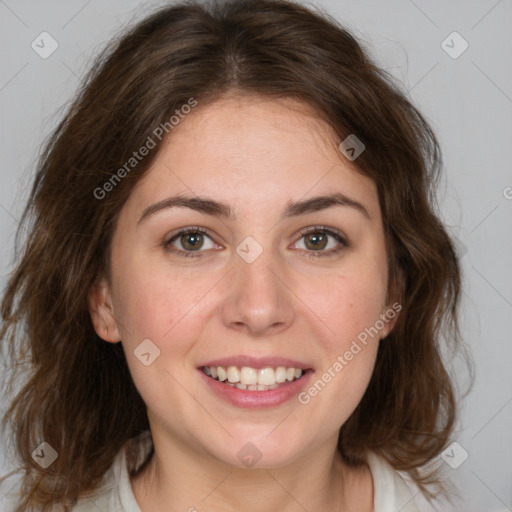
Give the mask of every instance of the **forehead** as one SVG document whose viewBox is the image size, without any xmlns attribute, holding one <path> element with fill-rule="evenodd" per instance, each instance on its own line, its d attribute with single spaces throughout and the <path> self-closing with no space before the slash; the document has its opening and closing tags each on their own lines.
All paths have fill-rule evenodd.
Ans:
<svg viewBox="0 0 512 512">
<path fill-rule="evenodd" d="M 184 117 L 163 144 L 151 167 L 132 193 L 131 202 L 136 202 L 139 209 L 149 202 L 163 200 L 167 196 L 183 193 L 188 195 L 215 196 L 224 202 L 235 203 L 234 210 L 257 204 L 276 208 L 287 200 L 295 201 L 306 196 L 340 192 L 364 203 L 372 216 L 378 215 L 378 200 L 374 181 L 359 173 L 337 148 L 336 135 L 330 126 L 316 116 L 309 106 L 293 100 L 279 100 L 250 96 L 226 97 L 204 106 L 200 103 L 193 111 Z"/>
<path fill-rule="evenodd" d="M 308 161 L 329 159 L 339 161 L 339 153 L 334 149 L 336 136 L 328 124 L 318 118 L 309 105 L 289 98 L 271 99 L 255 95 L 237 95 L 224 97 L 203 107 L 200 103 L 180 124 L 177 129 L 167 141 L 165 148 L 176 156 L 180 153 L 178 146 L 195 147 L 209 152 L 217 159 L 246 168 L 250 163 L 249 158 L 258 158 L 258 163 L 271 165 L 279 162 L 281 168 L 285 167 L 282 160 L 295 161 L 307 156 Z"/>
</svg>

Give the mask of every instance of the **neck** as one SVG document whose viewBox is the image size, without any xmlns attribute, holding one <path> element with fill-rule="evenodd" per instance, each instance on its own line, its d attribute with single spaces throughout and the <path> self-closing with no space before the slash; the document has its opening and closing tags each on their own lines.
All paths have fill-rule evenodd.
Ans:
<svg viewBox="0 0 512 512">
<path fill-rule="evenodd" d="M 272 468 L 239 468 L 225 464 L 214 458 L 185 451 L 182 444 L 169 445 L 155 440 L 155 453 L 142 472 L 132 479 L 133 492 L 142 512 L 179 511 L 195 512 L 206 509 L 215 512 L 233 512 L 241 510 L 245 512 L 258 512 L 262 510 L 286 512 L 309 510 L 323 510 L 333 512 L 353 510 L 353 506 L 357 503 L 357 510 L 364 512 L 373 511 L 373 483 L 367 466 L 355 470 L 346 466 L 337 450 L 330 450 L 330 456 L 323 450 L 316 450 L 288 465 Z"/>
</svg>

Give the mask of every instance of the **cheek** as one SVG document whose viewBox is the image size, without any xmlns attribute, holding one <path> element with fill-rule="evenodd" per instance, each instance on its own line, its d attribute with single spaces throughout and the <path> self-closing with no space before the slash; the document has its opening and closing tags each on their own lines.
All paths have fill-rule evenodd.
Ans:
<svg viewBox="0 0 512 512">
<path fill-rule="evenodd" d="M 308 300 L 309 304 L 315 304 L 314 311 L 323 321 L 325 329 L 327 328 L 330 350 L 342 350 L 361 334 L 374 327 L 383 311 L 386 291 L 386 276 L 378 272 L 372 272 L 368 266 L 366 271 L 350 271 L 331 276 L 325 280 L 326 284 L 322 292 L 314 293 L 309 293 Z M 359 337 L 364 339 L 364 334 Z M 382 327 L 379 322 L 378 327 Z"/>
<path fill-rule="evenodd" d="M 163 353 L 187 351 L 189 340 L 200 333 L 201 324 L 197 317 L 201 312 L 212 284 L 211 280 L 202 275 L 184 277 L 175 271 L 164 268 L 132 261 L 124 268 L 129 268 L 131 272 L 119 273 L 117 290 L 116 315 L 125 337 L 123 341 L 133 350 L 143 340 L 148 338 L 154 342 Z"/>
<path fill-rule="evenodd" d="M 187 370 L 181 366 L 186 359 L 186 355 L 193 345 L 190 341 L 199 337 L 200 325 L 197 321 L 197 311 L 194 307 L 200 299 L 201 286 L 195 286 L 176 277 L 163 278 L 161 274 L 133 266 L 130 275 L 118 275 L 119 282 L 116 314 L 123 337 L 122 342 L 130 372 L 135 385 L 147 405 L 156 410 L 161 406 L 161 397 L 166 396 L 169 403 L 176 405 L 177 394 L 169 391 L 179 387 L 175 379 L 180 383 Z M 150 364 L 146 366 L 140 354 L 149 352 Z"/>
<path fill-rule="evenodd" d="M 320 320 L 316 321 L 316 338 L 320 341 L 323 353 L 321 368 L 318 369 L 315 379 L 299 398 L 300 403 L 307 404 L 321 418 L 321 411 L 329 410 L 328 423 L 334 428 L 338 428 L 346 422 L 363 397 L 372 376 L 381 336 L 381 324 L 379 318 L 383 311 L 386 288 L 385 277 L 378 272 L 361 273 L 355 271 L 342 274 L 338 274 L 325 281 L 329 283 L 329 291 L 308 296 L 308 303 L 316 306 L 312 308 Z"/>
</svg>

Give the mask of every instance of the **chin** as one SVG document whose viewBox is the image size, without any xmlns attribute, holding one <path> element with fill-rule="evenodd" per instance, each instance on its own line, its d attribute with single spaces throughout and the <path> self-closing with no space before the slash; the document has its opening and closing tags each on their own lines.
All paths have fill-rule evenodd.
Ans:
<svg viewBox="0 0 512 512">
<path fill-rule="evenodd" d="M 261 433 L 255 433 L 253 426 L 251 434 L 243 435 L 239 433 L 230 438 L 229 442 L 222 444 L 220 450 L 212 446 L 210 448 L 215 457 L 228 465 L 240 468 L 249 468 L 270 469 L 283 467 L 292 463 L 300 456 L 305 446 L 304 442 L 297 439 L 286 431 L 281 435 L 276 434 L 271 440 L 275 433 L 269 434 L 279 423 L 275 423 L 271 428 L 265 427 Z"/>
</svg>

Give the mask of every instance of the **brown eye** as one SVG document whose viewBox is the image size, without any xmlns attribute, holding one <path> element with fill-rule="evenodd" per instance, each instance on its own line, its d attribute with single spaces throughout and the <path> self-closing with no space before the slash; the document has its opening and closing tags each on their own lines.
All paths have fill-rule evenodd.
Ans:
<svg viewBox="0 0 512 512">
<path fill-rule="evenodd" d="M 304 248 L 307 256 L 315 257 L 330 256 L 337 254 L 349 245 L 345 237 L 339 233 L 324 227 L 316 227 L 303 231 L 301 234 L 304 241 Z M 335 242 L 331 242 L 330 239 L 334 239 Z"/>
<path fill-rule="evenodd" d="M 214 249 L 215 244 L 207 232 L 199 228 L 186 228 L 181 230 L 174 236 L 162 245 L 166 251 L 185 257 L 197 257 L 202 256 L 206 249 Z M 207 245 L 208 239 L 210 242 L 210 246 L 205 247 L 205 243 Z"/>
<path fill-rule="evenodd" d="M 328 242 L 328 238 L 325 234 L 315 233 L 305 235 L 305 244 L 309 249 L 316 250 L 321 250 L 325 248 Z"/>
<path fill-rule="evenodd" d="M 202 233 L 194 232 L 190 232 L 186 234 L 180 235 L 180 242 L 185 250 L 195 250 L 200 249 L 204 242 L 203 235 Z"/>
</svg>

